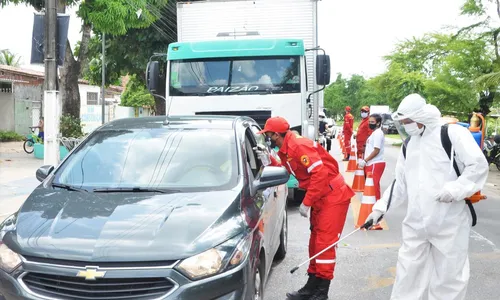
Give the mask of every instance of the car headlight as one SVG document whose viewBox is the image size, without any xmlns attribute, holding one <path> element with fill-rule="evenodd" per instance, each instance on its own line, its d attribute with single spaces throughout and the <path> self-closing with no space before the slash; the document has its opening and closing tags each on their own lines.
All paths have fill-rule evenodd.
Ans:
<svg viewBox="0 0 500 300">
<path fill-rule="evenodd" d="M 234 268 L 242 263 L 246 258 L 249 252 L 252 241 L 252 233 L 245 236 L 239 235 L 229 240 L 218 246 L 199 254 L 183 260 L 176 268 L 190 279 L 197 280 L 218 274 Z"/>
<path fill-rule="evenodd" d="M 20 266 L 22 262 L 19 255 L 8 248 L 4 243 L 0 242 L 0 269 L 8 273 L 10 273 L 16 269 Z"/>
</svg>

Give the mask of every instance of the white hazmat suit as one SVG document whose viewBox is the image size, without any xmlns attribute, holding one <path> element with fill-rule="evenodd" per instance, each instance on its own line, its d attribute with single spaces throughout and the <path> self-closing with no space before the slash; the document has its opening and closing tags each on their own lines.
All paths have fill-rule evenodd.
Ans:
<svg viewBox="0 0 500 300">
<path fill-rule="evenodd" d="M 457 178 L 454 168 L 441 143 L 441 114 L 435 106 L 427 104 L 421 96 L 412 93 L 402 101 L 393 117 L 397 120 L 410 119 L 425 126 L 423 132 L 412 136 L 407 146 L 405 159 L 401 150 L 396 167 L 396 181 L 393 192 L 391 207 L 395 207 L 408 200 L 407 212 L 402 225 L 402 245 L 399 251 L 395 281 L 390 300 L 422 300 L 428 288 L 428 300 L 461 300 L 465 299 L 469 276 L 468 248 L 471 225 L 469 209 L 464 200 L 483 188 L 487 178 L 489 168 L 485 158 L 472 135 L 464 126 L 449 124 L 448 132 L 457 163 L 462 175 Z M 374 205 L 372 214 L 366 220 L 375 219 L 386 213 L 391 187 L 384 192 L 381 199 Z"/>
</svg>

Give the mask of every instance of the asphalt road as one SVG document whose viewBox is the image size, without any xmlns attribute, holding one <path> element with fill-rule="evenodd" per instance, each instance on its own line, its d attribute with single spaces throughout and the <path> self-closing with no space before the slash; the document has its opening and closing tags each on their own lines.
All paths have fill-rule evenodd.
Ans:
<svg viewBox="0 0 500 300">
<path fill-rule="evenodd" d="M 363 231 L 355 233 L 339 246 L 337 254 L 337 264 L 329 295 L 329 299 L 358 299 L 385 300 L 389 299 L 395 275 L 397 255 L 401 240 L 401 226 L 406 210 L 406 205 L 393 209 L 386 219 L 385 231 Z M 478 223 L 471 232 L 469 257 L 471 270 L 471 276 L 468 290 L 467 299 L 499 300 L 500 290 L 500 226 L 500 188 L 492 183 L 499 182 L 500 172 L 492 167 L 487 184 L 483 192 L 489 198 L 475 205 L 478 218 Z M 268 280 L 265 292 L 265 299 L 286 299 L 286 292 L 298 289 L 307 281 L 307 264 L 293 274 L 289 272 L 293 267 L 308 258 L 307 247 L 309 232 L 308 220 L 298 215 L 298 204 L 289 204 L 289 223 L 288 254 L 283 261 L 276 263 Z M 394 169 L 399 148 L 386 143 L 385 154 L 387 166 L 382 179 L 382 189 L 388 188 L 394 177 Z M 360 192 L 357 198 L 353 199 L 343 233 L 344 236 L 355 229 L 354 225 L 357 218 L 357 211 L 359 206 Z M 340 160 L 339 149 L 333 142 L 332 153 L 336 158 Z M 352 183 L 352 172 L 345 175 L 347 182 Z"/>
</svg>

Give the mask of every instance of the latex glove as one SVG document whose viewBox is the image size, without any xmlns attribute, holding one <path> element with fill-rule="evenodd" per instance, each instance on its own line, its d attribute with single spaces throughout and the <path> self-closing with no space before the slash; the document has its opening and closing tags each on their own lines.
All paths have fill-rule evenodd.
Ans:
<svg viewBox="0 0 500 300">
<path fill-rule="evenodd" d="M 442 189 L 435 197 L 436 201 L 440 202 L 449 203 L 453 202 L 455 200 L 451 194 L 451 193 L 446 190 L 447 189 Z"/>
<path fill-rule="evenodd" d="M 305 205 L 302 203 L 299 208 L 299 211 L 301 215 L 302 216 L 306 218 L 308 217 L 308 214 L 310 207 Z"/>
<path fill-rule="evenodd" d="M 258 144 L 257 146 L 253 148 L 258 157 L 262 162 L 264 165 L 268 165 L 271 163 L 270 154 L 267 147 L 266 146 L 262 144 Z"/>
<path fill-rule="evenodd" d="M 376 225 L 378 222 L 380 218 L 383 214 L 381 211 L 377 210 L 373 210 L 370 214 L 365 221 L 365 224 L 370 221 L 372 221 L 372 226 Z"/>
<path fill-rule="evenodd" d="M 366 161 L 362 159 L 359 159 L 358 162 L 358 167 L 360 168 L 364 168 L 366 165 Z"/>
</svg>

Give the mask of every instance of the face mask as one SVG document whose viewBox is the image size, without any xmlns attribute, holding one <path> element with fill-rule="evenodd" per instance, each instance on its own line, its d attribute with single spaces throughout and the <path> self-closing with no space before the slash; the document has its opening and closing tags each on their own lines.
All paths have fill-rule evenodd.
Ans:
<svg viewBox="0 0 500 300">
<path fill-rule="evenodd" d="M 266 144 L 273 149 L 277 146 L 276 143 L 276 141 L 272 140 L 271 137 L 266 137 Z"/>
<path fill-rule="evenodd" d="M 377 124 L 369 124 L 369 128 L 372 130 L 376 129 L 377 128 Z"/>
<path fill-rule="evenodd" d="M 368 117 L 368 113 L 364 112 L 361 112 L 361 117 L 364 118 Z"/>
<path fill-rule="evenodd" d="M 414 136 L 418 135 L 422 133 L 424 129 L 424 127 L 420 128 L 419 129 L 416 122 L 414 122 L 412 123 L 403 125 L 406 132 L 408 134 L 412 136 Z"/>
</svg>

